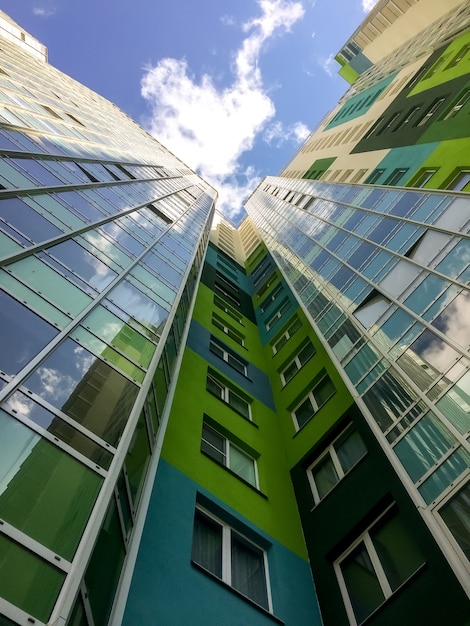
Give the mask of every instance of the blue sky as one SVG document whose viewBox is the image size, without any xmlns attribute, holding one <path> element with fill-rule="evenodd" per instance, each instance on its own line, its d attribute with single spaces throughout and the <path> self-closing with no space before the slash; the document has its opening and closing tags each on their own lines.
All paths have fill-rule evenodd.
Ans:
<svg viewBox="0 0 470 626">
<path fill-rule="evenodd" d="M 243 201 L 263 176 L 277 174 L 313 128 L 334 105 L 347 88 L 347 83 L 337 75 L 338 67 L 333 57 L 374 4 L 374 0 L 169 0 L 133 0 L 3 0 L 1 8 L 49 48 L 50 63 L 115 103 L 218 189 L 221 209 L 229 216 L 237 218 Z"/>
</svg>

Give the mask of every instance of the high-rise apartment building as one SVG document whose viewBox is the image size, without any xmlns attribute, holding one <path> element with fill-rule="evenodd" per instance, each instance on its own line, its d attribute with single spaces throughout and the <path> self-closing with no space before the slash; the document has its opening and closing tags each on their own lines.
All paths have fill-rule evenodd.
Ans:
<svg viewBox="0 0 470 626">
<path fill-rule="evenodd" d="M 291 626 L 470 624 L 470 526 L 469 465 L 470 395 L 468 298 L 470 198 L 464 189 L 470 179 L 470 8 L 456 0 L 381 0 L 337 55 L 342 74 L 352 85 L 278 177 L 267 177 L 246 202 L 249 217 L 237 228 L 215 211 L 216 191 L 112 104 L 48 65 L 46 49 L 7 17 L 1 15 L 0 98 L 0 316 L 0 625 L 107 626 L 285 624 Z"/>
</svg>

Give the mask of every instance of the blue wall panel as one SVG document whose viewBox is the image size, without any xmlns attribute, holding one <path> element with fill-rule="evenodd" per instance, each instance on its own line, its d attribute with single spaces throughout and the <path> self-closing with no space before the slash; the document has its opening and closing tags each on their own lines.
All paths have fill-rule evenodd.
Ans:
<svg viewBox="0 0 470 626">
<path fill-rule="evenodd" d="M 193 626 L 266 626 L 274 624 L 273 620 L 227 588 L 191 565 L 191 551 L 193 520 L 197 491 L 203 494 L 251 529 L 271 545 L 268 554 L 274 612 L 288 626 L 321 626 L 321 620 L 308 563 L 274 540 L 203 490 L 198 485 L 165 461 L 161 459 L 146 520 L 122 626 L 179 626 L 186 624 Z"/>
</svg>

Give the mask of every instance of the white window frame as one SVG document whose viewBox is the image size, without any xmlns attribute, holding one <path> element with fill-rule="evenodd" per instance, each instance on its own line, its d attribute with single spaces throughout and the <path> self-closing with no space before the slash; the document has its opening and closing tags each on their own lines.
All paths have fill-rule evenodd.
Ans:
<svg viewBox="0 0 470 626">
<path fill-rule="evenodd" d="M 297 331 L 301 329 L 302 324 L 298 317 L 296 317 L 284 332 L 280 334 L 272 344 L 273 353 L 276 354 L 281 350 L 294 335 Z M 282 339 L 286 340 L 280 348 L 277 347 L 278 344 Z"/>
<path fill-rule="evenodd" d="M 239 292 L 239 287 L 223 275 L 223 274 L 216 270 L 216 280 L 219 280 L 234 290 L 234 291 Z"/>
<path fill-rule="evenodd" d="M 357 621 L 350 598 L 347 586 L 342 573 L 341 564 L 349 555 L 354 550 L 363 542 L 374 569 L 374 572 L 384 595 L 383 603 L 378 606 L 376 610 L 393 595 L 397 592 L 400 587 L 393 592 L 369 532 L 396 506 L 392 503 L 384 512 L 369 525 L 366 529 L 333 564 L 335 572 L 351 626 L 357 626 L 373 614 L 374 611 L 361 622 Z M 419 566 L 411 576 L 421 567 Z M 397 516 L 399 511 L 396 511 Z M 407 581 L 403 581 L 403 584 Z"/>
<path fill-rule="evenodd" d="M 224 303 L 222 298 L 216 294 L 214 294 L 214 305 L 223 311 L 233 319 L 242 325 L 242 318 L 237 311 L 228 305 Z"/>
<path fill-rule="evenodd" d="M 311 421 L 314 416 L 329 400 L 336 392 L 336 390 L 329 376 L 326 372 L 315 384 L 313 388 L 308 392 L 296 406 L 292 411 L 292 416 L 296 430 L 298 431 Z M 321 404 L 318 403 L 315 396 L 315 391 L 321 384 L 327 377 L 333 386 L 334 390 L 328 398 Z M 304 403 L 307 399 L 310 400 L 311 405 L 313 410 L 313 414 L 309 420 L 300 426 L 297 417 L 296 412 Z"/>
<path fill-rule="evenodd" d="M 413 126 L 417 127 L 421 127 L 427 124 L 432 117 L 436 114 L 444 103 L 445 103 L 446 99 L 445 97 L 440 97 L 435 99 L 433 103 L 427 108 L 425 112 Z"/>
<path fill-rule="evenodd" d="M 244 397 L 228 386 L 221 380 L 216 376 L 209 371 L 207 375 L 207 380 L 210 380 L 219 390 L 221 394 L 212 394 L 214 395 L 226 404 L 233 410 L 247 419 L 252 420 L 251 403 Z M 232 405 L 230 401 L 231 395 L 235 396 L 244 403 L 246 404 L 247 408 L 247 416 L 245 416 Z"/>
<path fill-rule="evenodd" d="M 256 459 L 235 444 L 223 434 L 204 420 L 201 441 L 201 450 L 213 460 L 229 470 L 239 478 L 253 487 L 259 489 L 257 464 Z M 249 461 L 250 461 L 253 469 L 254 479 L 253 483 L 245 478 L 232 467 L 231 458 L 232 449 L 234 449 Z M 212 431 L 223 440 L 223 448 L 222 450 L 216 447 L 204 437 L 204 429 L 206 428 Z M 202 450 L 202 443 L 205 443 L 209 447 L 214 449 L 216 453 L 222 454 L 223 461 L 221 464 L 219 460 L 214 458 L 209 452 Z"/>
<path fill-rule="evenodd" d="M 282 316 L 289 308 L 291 304 L 289 299 L 287 297 L 281 304 L 279 308 L 269 319 L 265 324 L 266 330 L 270 331 L 272 328 Z"/>
<path fill-rule="evenodd" d="M 349 424 L 320 455 L 307 469 L 307 475 L 314 499 L 315 504 L 319 504 L 342 480 L 356 466 L 367 453 L 367 449 L 365 449 L 363 453 L 348 470 L 345 471 L 342 466 L 336 451 L 337 447 L 354 432 L 356 432 L 360 435 L 353 425 Z M 332 460 L 338 479 L 335 484 L 328 493 L 321 497 L 318 491 L 312 471 L 324 461 L 327 456 Z"/>
<path fill-rule="evenodd" d="M 275 270 L 274 269 L 272 273 L 267 280 L 258 290 L 256 294 L 258 299 L 260 299 L 269 288 L 272 284 L 277 278 L 277 275 Z"/>
<path fill-rule="evenodd" d="M 244 335 L 237 330 L 228 324 L 221 318 L 214 313 L 213 312 L 212 319 L 212 324 L 235 342 L 244 347 L 245 343 L 245 339 Z"/>
<path fill-rule="evenodd" d="M 308 362 L 316 353 L 316 351 L 311 341 L 305 342 L 300 346 L 295 355 L 282 369 L 280 372 L 281 381 L 284 386 L 288 384 L 294 377 Z M 294 365 L 296 366 L 296 371 L 286 380 L 285 372 Z M 305 360 L 301 360 L 300 356 L 304 350 L 309 347 L 311 351 Z"/>
<path fill-rule="evenodd" d="M 240 532 L 201 506 L 197 504 L 196 510 L 200 515 L 217 524 L 222 527 L 222 577 L 220 580 L 232 588 L 237 593 L 241 595 L 270 613 L 273 613 L 271 589 L 268 562 L 266 550 L 262 548 Z M 232 533 L 241 538 L 244 543 L 253 548 L 253 553 L 260 553 L 264 568 L 264 576 L 266 587 L 266 594 L 268 607 L 266 608 L 259 604 L 253 599 L 243 593 L 232 586 L 232 576 L 231 572 L 232 566 L 232 560 L 231 547 Z M 207 570 L 202 566 L 192 557 L 193 562 L 206 571 L 217 578 L 219 577 L 209 570 Z"/>
<path fill-rule="evenodd" d="M 247 377 L 247 365 L 246 361 L 226 350 L 224 345 L 218 341 L 215 337 L 211 336 L 210 341 L 210 351 L 217 356 L 226 362 L 230 366 L 238 372 Z M 233 361 L 237 363 L 241 366 L 241 369 L 232 364 Z"/>
<path fill-rule="evenodd" d="M 470 88 L 466 88 L 460 95 L 454 102 L 454 103 L 447 113 L 440 119 L 447 120 L 452 118 L 456 116 L 460 111 L 470 100 Z"/>
<path fill-rule="evenodd" d="M 269 296 L 264 300 L 260 306 L 261 313 L 265 313 L 268 308 L 276 299 L 282 292 L 283 291 L 283 287 L 282 283 L 279 283 L 273 290 Z"/>
</svg>

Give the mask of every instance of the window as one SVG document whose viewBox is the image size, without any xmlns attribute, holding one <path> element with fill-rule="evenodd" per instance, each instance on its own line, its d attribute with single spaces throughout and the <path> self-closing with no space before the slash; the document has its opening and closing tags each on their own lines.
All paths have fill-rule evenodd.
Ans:
<svg viewBox="0 0 470 626">
<path fill-rule="evenodd" d="M 223 299 L 216 295 L 214 295 L 214 304 L 232 318 L 241 324 L 242 322 L 242 318 L 238 312 L 229 305 L 225 303 Z"/>
<path fill-rule="evenodd" d="M 470 44 L 467 44 L 463 47 L 462 47 L 456 55 L 446 67 L 446 70 L 450 68 L 454 67 L 459 64 L 470 51 Z"/>
<path fill-rule="evenodd" d="M 265 324 L 267 332 L 271 329 L 278 321 L 282 316 L 290 307 L 290 302 L 288 298 L 282 299 L 282 301 L 277 310 L 269 319 Z"/>
<path fill-rule="evenodd" d="M 272 345 L 274 355 L 278 353 L 295 333 L 300 329 L 302 325 L 299 318 L 295 317 L 292 323 L 288 327 L 275 341 Z"/>
<path fill-rule="evenodd" d="M 364 442 L 358 432 L 350 425 L 321 455 L 307 470 L 308 477 L 312 490 L 315 503 L 318 504 L 333 488 L 358 462 L 367 452 Z"/>
<path fill-rule="evenodd" d="M 392 132 L 395 132 L 402 129 L 408 125 L 413 118 L 417 115 L 421 108 L 421 105 L 415 105 L 406 113 L 404 117 L 395 127 Z"/>
<path fill-rule="evenodd" d="M 270 603 L 268 591 L 267 560 L 265 552 L 225 523 L 199 508 L 195 510 L 192 552 L 192 561 L 203 569 L 222 581 L 252 601 L 265 609 L 270 611 Z"/>
<path fill-rule="evenodd" d="M 257 292 L 256 296 L 259 298 L 263 297 L 262 296 L 269 288 L 273 283 L 276 280 L 277 276 L 276 272 L 273 272 L 268 279 Z"/>
<path fill-rule="evenodd" d="M 447 189 L 451 189 L 455 191 L 468 191 L 468 187 L 470 187 L 470 170 L 462 170 L 455 176 L 447 186 Z"/>
<path fill-rule="evenodd" d="M 425 112 L 413 126 L 420 127 L 426 124 L 430 119 L 441 107 L 444 103 L 447 97 L 442 97 L 437 99 L 429 106 Z"/>
<path fill-rule="evenodd" d="M 239 307 L 240 305 L 240 300 L 230 293 L 221 285 L 216 282 L 214 284 L 214 288 L 222 295 L 228 300 L 229 300 L 231 304 L 236 306 Z"/>
<path fill-rule="evenodd" d="M 298 430 L 308 423 L 318 411 L 332 396 L 335 392 L 334 386 L 329 376 L 325 374 L 298 406 L 294 409 L 292 414 L 293 416 L 295 425 Z"/>
<path fill-rule="evenodd" d="M 413 181 L 412 186 L 416 188 L 421 188 L 425 186 L 436 172 L 438 169 L 424 169 L 418 174 L 417 178 Z"/>
<path fill-rule="evenodd" d="M 394 113 L 380 129 L 376 134 L 378 136 L 382 135 L 385 131 L 391 128 L 391 127 L 401 115 L 401 111 Z"/>
<path fill-rule="evenodd" d="M 216 338 L 212 336 L 210 340 L 210 351 L 214 354 L 222 359 L 232 367 L 239 372 L 245 376 L 247 375 L 247 362 L 240 357 L 229 350 L 223 343 L 219 342 Z"/>
<path fill-rule="evenodd" d="M 366 184 L 375 184 L 385 171 L 385 169 L 375 169 L 364 182 Z"/>
<path fill-rule="evenodd" d="M 220 272 L 216 271 L 216 280 L 222 283 L 232 289 L 236 292 L 240 291 L 239 290 L 238 286 L 221 274 Z"/>
<path fill-rule="evenodd" d="M 213 372 L 209 369 L 206 382 L 206 390 L 211 393 L 230 406 L 234 410 L 247 419 L 251 420 L 251 409 L 249 401 L 239 393 L 230 387 Z"/>
<path fill-rule="evenodd" d="M 356 540 L 334 565 L 350 622 L 355 625 L 360 624 L 400 587 L 425 562 L 415 542 L 409 535 L 398 513 L 392 508 L 387 511 Z"/>
<path fill-rule="evenodd" d="M 465 555 L 470 561 L 470 528 L 469 524 L 470 514 L 470 483 L 466 483 L 468 484 L 462 489 L 449 501 L 439 510 L 440 515 Z"/>
<path fill-rule="evenodd" d="M 212 317 L 212 321 L 213 325 L 237 343 L 242 346 L 244 346 L 244 340 L 245 338 L 243 334 L 223 320 L 217 314 L 213 313 Z"/>
<path fill-rule="evenodd" d="M 407 173 L 408 169 L 400 168 L 396 168 L 391 174 L 385 181 L 384 184 L 387 185 L 395 185 L 400 182 L 400 181 L 406 173 Z"/>
<path fill-rule="evenodd" d="M 261 312 L 264 313 L 271 304 L 283 290 L 283 286 L 280 282 L 273 290 L 270 295 L 266 298 L 260 306 Z"/>
<path fill-rule="evenodd" d="M 201 451 L 210 457 L 218 463 L 229 469 L 239 477 L 258 489 L 257 472 L 256 463 L 255 459 L 243 451 L 226 437 L 204 421 L 202 432 Z"/>
<path fill-rule="evenodd" d="M 284 367 L 280 373 L 281 381 L 285 386 L 295 375 L 315 354 L 315 349 L 310 341 L 302 345 L 292 360 Z"/>
<path fill-rule="evenodd" d="M 446 120 L 450 119 L 456 116 L 461 110 L 470 100 L 470 89 L 466 89 L 454 102 L 450 109 L 448 111 L 441 119 Z"/>
</svg>

